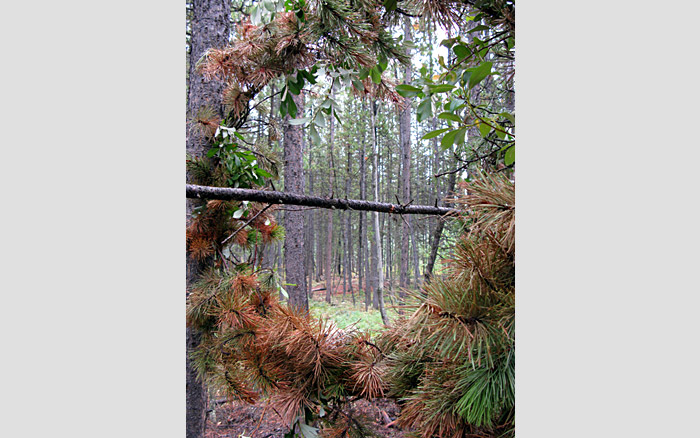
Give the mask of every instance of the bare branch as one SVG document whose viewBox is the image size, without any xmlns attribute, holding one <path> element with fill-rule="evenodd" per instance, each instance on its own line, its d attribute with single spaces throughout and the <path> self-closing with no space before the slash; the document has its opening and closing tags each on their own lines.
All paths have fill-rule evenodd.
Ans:
<svg viewBox="0 0 700 438">
<path fill-rule="evenodd" d="M 419 205 L 405 205 L 368 201 L 334 198 L 326 198 L 274 191 L 234 188 L 214 187 L 186 184 L 186 197 L 191 198 L 229 200 L 244 200 L 274 204 L 283 204 L 316 207 L 331 209 L 373 211 L 385 213 L 402 214 L 452 215 L 457 215 L 460 211 L 452 208 Z"/>
</svg>

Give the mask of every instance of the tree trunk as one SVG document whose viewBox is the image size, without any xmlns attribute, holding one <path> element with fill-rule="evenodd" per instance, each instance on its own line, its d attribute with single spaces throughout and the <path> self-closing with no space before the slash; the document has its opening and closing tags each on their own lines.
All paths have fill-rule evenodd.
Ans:
<svg viewBox="0 0 700 438">
<path fill-rule="evenodd" d="M 289 296 L 289 306 L 302 311 L 308 311 L 308 299 L 306 293 L 306 276 L 304 262 L 304 241 L 303 237 L 304 219 L 304 212 L 287 210 L 284 216 L 285 239 L 284 244 L 285 272 L 285 288 Z M 303 134 L 301 125 L 289 125 L 290 116 L 288 114 L 285 119 L 284 134 L 284 184 L 286 193 L 304 194 L 303 155 Z M 291 95 L 298 109 L 298 114 L 303 114 L 303 101 L 301 95 Z"/>
<path fill-rule="evenodd" d="M 347 278 L 348 287 L 353 298 L 353 306 L 354 304 L 354 296 L 352 282 L 352 250 L 351 227 L 350 214 L 345 212 L 345 227 L 344 240 L 345 244 L 344 261 L 345 259 L 344 271 Z M 346 198 L 350 198 L 350 180 L 351 158 L 350 147 L 348 143 L 347 148 L 347 161 L 345 185 L 345 192 Z"/>
<path fill-rule="evenodd" d="M 411 200 L 410 183 L 411 143 L 410 133 L 411 129 L 411 99 L 405 98 L 406 107 L 400 114 L 399 122 L 401 149 L 401 195 L 403 203 L 407 203 Z M 408 287 L 409 279 L 409 240 L 411 233 L 411 218 L 405 217 L 403 223 L 401 246 L 400 269 L 400 286 L 404 288 Z M 409 17 L 404 17 L 404 42 L 412 42 L 412 31 L 411 22 Z M 404 78 L 404 83 L 410 84 L 412 75 L 412 67 L 410 63 L 405 67 Z M 410 58 L 410 49 L 406 48 L 406 53 Z M 401 292 L 402 300 L 406 294 Z"/>
<path fill-rule="evenodd" d="M 325 279 L 326 283 L 326 301 L 330 304 L 333 291 L 333 277 L 332 260 L 333 238 L 333 215 L 334 211 L 332 209 L 327 211 L 326 262 L 326 275 Z M 330 133 L 330 138 L 328 156 L 328 160 L 330 167 L 328 180 L 329 184 L 328 193 L 328 198 L 333 198 L 334 194 L 334 165 L 333 154 L 334 132 L 334 118 L 331 114 L 330 121 L 330 125 L 329 129 Z"/>
<path fill-rule="evenodd" d="M 438 218 L 438 222 L 434 231 L 430 254 L 426 266 L 424 274 L 425 281 L 427 284 L 430 280 L 436 259 L 439 245 L 439 243 L 444 226 L 444 221 L 442 218 Z M 454 189 L 456 178 L 456 173 L 451 173 L 448 177 L 448 187 L 445 196 L 450 196 Z M 451 207 L 450 203 L 440 201 L 447 207 Z M 454 161 L 456 166 L 456 158 Z"/>
<path fill-rule="evenodd" d="M 205 82 L 202 76 L 194 72 L 195 66 L 200 57 L 210 48 L 223 47 L 227 44 L 230 32 L 229 24 L 230 2 L 211 0 L 192 0 L 192 11 L 187 102 L 188 118 L 193 119 L 202 106 L 207 105 L 222 116 L 221 97 L 223 85 L 217 81 Z M 197 376 L 189 357 L 191 353 L 200 343 L 200 336 L 197 331 L 189 328 L 186 331 L 186 438 L 202 438 L 205 431 L 207 394 L 203 383 Z M 187 129 L 186 149 L 187 155 L 199 157 L 204 156 L 209 147 L 208 141 L 202 136 L 197 134 L 197 130 Z M 186 284 L 187 290 L 201 273 L 203 266 L 187 256 Z M 188 200 L 186 204 L 186 221 L 189 226 L 194 208 L 202 202 L 197 200 Z"/>
<path fill-rule="evenodd" d="M 380 312 L 384 326 L 389 326 L 389 321 L 385 310 L 383 293 L 384 281 L 384 276 L 382 264 L 382 246 L 380 229 L 379 224 L 379 215 L 376 210 L 374 213 L 374 234 L 376 249 L 376 257 L 377 263 L 376 267 L 377 275 L 377 287 L 376 292 Z M 374 101 L 372 105 L 371 122 L 371 126 L 373 146 L 373 175 L 374 195 L 375 201 L 379 198 L 378 164 L 378 153 L 376 133 L 376 123 L 377 105 Z"/>
</svg>

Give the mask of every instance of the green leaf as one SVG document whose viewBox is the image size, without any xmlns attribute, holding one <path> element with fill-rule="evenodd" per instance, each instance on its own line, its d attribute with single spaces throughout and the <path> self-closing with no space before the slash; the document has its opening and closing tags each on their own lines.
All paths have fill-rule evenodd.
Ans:
<svg viewBox="0 0 700 438">
<path fill-rule="evenodd" d="M 312 142 L 314 145 L 318 145 L 321 143 L 321 139 L 314 125 L 311 125 L 310 131 L 310 135 Z"/>
<path fill-rule="evenodd" d="M 446 84 L 440 84 L 438 85 L 428 85 L 428 87 L 431 93 L 439 93 L 451 91 L 455 87 L 454 85 Z"/>
<path fill-rule="evenodd" d="M 427 119 L 433 115 L 432 109 L 432 105 L 430 97 L 427 97 L 419 104 L 416 111 L 417 117 L 417 121 L 420 122 Z"/>
<path fill-rule="evenodd" d="M 292 98 L 291 94 L 288 94 L 287 97 L 286 101 L 287 107 L 287 111 L 291 118 L 295 118 L 297 114 L 297 107 L 295 103 Z"/>
<path fill-rule="evenodd" d="M 513 144 L 506 152 L 504 158 L 504 162 L 506 166 L 509 166 L 515 162 L 515 148 Z"/>
<path fill-rule="evenodd" d="M 455 140 L 456 135 L 459 130 L 455 130 L 448 132 L 441 140 L 441 145 L 442 149 L 447 149 L 453 145 Z"/>
<path fill-rule="evenodd" d="M 492 128 L 488 125 L 485 123 L 480 123 L 479 126 L 479 130 L 482 136 L 482 137 L 486 137 L 488 135 Z"/>
<path fill-rule="evenodd" d="M 212 148 L 210 149 L 209 149 L 206 155 L 210 158 L 216 155 L 219 150 L 219 148 Z"/>
<path fill-rule="evenodd" d="M 441 41 L 440 45 L 448 48 L 452 47 L 455 41 L 455 38 L 448 38 L 450 39 L 445 39 Z"/>
<path fill-rule="evenodd" d="M 460 145 L 464 143 L 466 132 L 466 127 L 461 127 L 456 133 L 454 142 L 455 144 Z"/>
<path fill-rule="evenodd" d="M 386 11 L 391 11 L 396 9 L 397 7 L 397 0 L 386 0 L 383 2 L 384 8 L 385 6 Z"/>
<path fill-rule="evenodd" d="M 309 117 L 305 117 L 303 118 L 297 118 L 289 120 L 289 124 L 292 125 L 302 125 L 307 123 L 312 119 Z"/>
<path fill-rule="evenodd" d="M 233 215 L 234 220 L 235 219 L 238 219 L 242 217 L 243 214 L 246 210 L 243 208 L 236 210 Z"/>
<path fill-rule="evenodd" d="M 480 24 L 471 29 L 467 31 L 468 34 L 474 32 L 490 29 L 489 26 L 484 25 Z"/>
<path fill-rule="evenodd" d="M 450 130 L 452 128 L 443 128 L 445 129 L 440 129 L 432 131 L 423 136 L 422 139 L 426 140 L 429 139 L 436 137 L 445 132 Z"/>
<path fill-rule="evenodd" d="M 372 81 L 376 84 L 382 83 L 381 82 L 381 73 L 378 69 L 377 66 L 376 66 L 371 69 L 370 70 L 370 74 Z"/>
<path fill-rule="evenodd" d="M 469 78 L 469 88 L 472 88 L 480 82 L 490 74 L 492 66 L 492 62 L 484 62 L 477 67 L 470 69 L 471 75 Z"/>
<path fill-rule="evenodd" d="M 316 77 L 311 73 L 305 70 L 300 70 L 299 73 L 300 74 L 310 83 L 312 84 L 316 84 Z"/>
<path fill-rule="evenodd" d="M 456 99 L 452 99 L 446 109 L 450 111 L 454 111 L 458 108 L 465 104 L 465 102 L 463 99 L 455 98 Z"/>
<path fill-rule="evenodd" d="M 465 46 L 460 44 L 454 47 L 453 46 L 453 51 L 458 58 L 459 62 L 460 61 L 465 58 L 471 54 L 471 52 L 468 47 Z"/>
<path fill-rule="evenodd" d="M 406 84 L 400 84 L 395 87 L 396 91 L 402 96 L 407 98 L 414 97 L 421 91 L 421 89 L 417 87 Z"/>
<path fill-rule="evenodd" d="M 261 176 L 267 178 L 271 178 L 274 176 L 262 168 L 256 168 L 256 173 Z"/>
<path fill-rule="evenodd" d="M 324 128 L 326 125 L 325 118 L 322 113 L 322 112 L 319 111 L 315 117 L 313 122 L 316 126 L 320 128 Z"/>
<path fill-rule="evenodd" d="M 511 114 L 507 112 L 502 112 L 498 115 L 504 117 L 510 121 L 514 124 L 515 124 L 515 117 Z"/>
<path fill-rule="evenodd" d="M 313 427 L 308 425 L 305 423 L 300 422 L 299 425 L 301 436 L 303 438 L 317 438 L 318 436 L 318 428 Z"/>
<path fill-rule="evenodd" d="M 356 79 L 353 79 L 352 82 L 353 86 L 359 91 L 364 91 L 364 86 L 362 82 Z"/>
<path fill-rule="evenodd" d="M 448 112 L 443 112 L 437 116 L 439 119 L 455 121 L 456 122 L 462 122 L 462 118 L 452 113 Z"/>
</svg>

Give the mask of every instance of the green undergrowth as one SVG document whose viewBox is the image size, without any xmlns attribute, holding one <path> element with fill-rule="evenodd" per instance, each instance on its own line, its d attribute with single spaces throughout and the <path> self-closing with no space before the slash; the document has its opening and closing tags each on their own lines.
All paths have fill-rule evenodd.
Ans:
<svg viewBox="0 0 700 438">
<path fill-rule="evenodd" d="M 354 307 L 348 295 L 345 301 L 341 301 L 334 297 L 336 300 L 330 306 L 326 301 L 310 300 L 309 303 L 311 314 L 315 317 L 331 318 L 339 328 L 344 330 L 351 326 L 363 331 L 369 331 L 373 337 L 385 328 L 382 322 L 380 312 L 370 307 L 367 312 L 364 309 L 364 303 L 357 300 Z M 390 322 L 396 319 L 398 315 L 396 310 L 387 305 L 387 312 Z"/>
</svg>

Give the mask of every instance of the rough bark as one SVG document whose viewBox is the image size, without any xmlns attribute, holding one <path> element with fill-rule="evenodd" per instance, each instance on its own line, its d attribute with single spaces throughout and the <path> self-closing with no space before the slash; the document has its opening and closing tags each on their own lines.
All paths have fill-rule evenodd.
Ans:
<svg viewBox="0 0 700 438">
<path fill-rule="evenodd" d="M 379 223 L 379 216 L 378 211 L 374 210 L 374 235 L 376 247 L 376 262 L 377 278 L 376 295 L 378 300 L 379 310 L 384 324 L 389 327 L 389 321 L 385 310 L 383 289 L 384 285 L 384 274 L 382 264 L 382 244 Z M 378 165 L 378 153 L 376 133 L 376 121 L 377 105 L 374 101 L 371 116 L 371 126 L 373 145 L 373 177 L 374 195 L 375 201 L 379 196 Z"/>
<path fill-rule="evenodd" d="M 411 100 L 405 97 L 406 108 L 400 113 L 399 123 L 401 150 L 401 192 L 402 202 L 406 203 L 411 200 L 410 185 L 411 140 L 410 135 L 411 113 Z M 409 282 L 409 240 L 411 233 L 411 219 L 406 216 L 403 226 L 401 244 L 400 269 L 399 281 L 402 288 L 407 287 Z M 412 41 L 412 29 L 411 22 L 409 17 L 404 17 L 404 40 L 408 43 Z M 404 77 L 404 83 L 411 84 L 412 70 L 411 63 L 405 66 Z M 410 58 L 410 49 L 406 48 L 406 53 Z M 402 291 L 401 295 L 403 299 L 404 294 Z"/>
<path fill-rule="evenodd" d="M 190 120 L 195 117 L 200 108 L 207 105 L 222 116 L 221 100 L 222 84 L 217 81 L 205 82 L 202 76 L 193 71 L 197 61 L 209 48 L 225 46 L 228 41 L 230 30 L 229 26 L 230 2 L 219 0 L 192 0 L 191 30 L 187 98 L 187 118 Z M 203 383 L 198 377 L 189 358 L 191 352 L 199 345 L 200 335 L 195 330 L 187 328 L 186 336 L 186 438 L 201 438 L 205 433 L 207 394 Z M 204 155 L 209 146 L 205 138 L 190 126 L 187 130 L 186 147 L 187 154 L 194 157 L 200 157 Z M 199 276 L 204 266 L 187 256 L 186 271 L 186 285 L 188 289 Z M 186 222 L 189 226 L 194 208 L 200 203 L 195 200 L 188 200 L 186 204 Z M 190 176 L 186 175 L 188 182 Z"/>
<path fill-rule="evenodd" d="M 353 306 L 354 304 L 354 295 L 352 283 L 352 259 L 353 255 L 351 233 L 351 221 L 350 214 L 345 214 L 345 231 L 344 235 L 345 249 L 345 264 L 344 271 L 347 278 L 348 287 L 352 296 Z M 346 199 L 350 194 L 350 180 L 351 158 L 351 154 L 349 144 L 347 147 L 347 161 L 345 185 L 345 191 Z M 347 292 L 344 288 L 344 294 Z"/>
<path fill-rule="evenodd" d="M 327 215 L 326 257 L 325 261 L 326 265 L 326 274 L 325 278 L 326 286 L 326 302 L 330 304 L 333 290 L 333 271 L 332 267 L 333 233 L 333 210 L 328 210 Z M 330 138 L 328 154 L 328 160 L 330 164 L 328 182 L 329 182 L 328 193 L 328 197 L 332 199 L 334 192 L 334 165 L 333 154 L 334 132 L 334 118 L 330 117 Z"/>
<path fill-rule="evenodd" d="M 438 218 L 438 222 L 433 233 L 431 249 L 425 269 L 424 276 L 425 282 L 428 283 L 432 277 L 432 273 L 437 256 L 439 245 L 445 222 L 443 218 Z M 448 177 L 448 187 L 446 192 L 446 196 L 449 196 L 454 189 L 456 181 L 456 173 L 451 173 Z M 445 202 L 444 203 L 446 207 L 450 207 L 451 203 Z"/>
<path fill-rule="evenodd" d="M 304 219 L 304 212 L 287 210 L 284 216 L 284 225 L 285 232 L 284 249 L 286 289 L 289 296 L 289 306 L 304 311 L 308 311 L 308 299 L 306 293 L 306 276 L 304 262 L 304 241 L 303 237 Z M 284 195 L 297 196 L 303 195 L 305 182 L 303 172 L 303 134 L 301 125 L 289 125 L 289 114 L 285 118 L 284 135 L 284 179 L 285 191 Z M 294 101 L 297 106 L 299 115 L 303 113 L 303 102 L 301 96 L 292 95 Z"/>
</svg>

